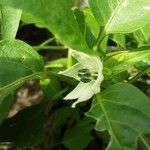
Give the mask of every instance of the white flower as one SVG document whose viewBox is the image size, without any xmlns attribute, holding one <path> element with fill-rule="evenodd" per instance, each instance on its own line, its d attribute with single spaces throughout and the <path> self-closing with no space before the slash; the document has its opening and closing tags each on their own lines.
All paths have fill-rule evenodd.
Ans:
<svg viewBox="0 0 150 150">
<path fill-rule="evenodd" d="M 68 69 L 64 71 L 60 71 L 59 74 L 60 74 L 74 78 L 79 81 L 80 81 L 79 83 L 74 90 L 69 93 L 64 99 L 67 100 L 77 99 L 77 101 L 72 104 L 73 109 L 76 105 L 77 104 L 81 102 L 86 101 L 91 98 L 94 94 L 96 94 L 100 92 L 100 85 L 103 80 L 103 73 L 102 75 L 103 66 L 101 60 L 99 56 L 95 54 L 93 55 L 89 55 L 85 53 L 73 50 L 70 50 L 71 55 L 75 58 L 77 59 L 78 63 L 77 63 Z"/>
</svg>

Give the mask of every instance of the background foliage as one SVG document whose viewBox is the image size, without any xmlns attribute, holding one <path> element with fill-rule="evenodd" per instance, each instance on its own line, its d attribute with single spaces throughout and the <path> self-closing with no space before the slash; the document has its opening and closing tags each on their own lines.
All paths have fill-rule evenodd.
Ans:
<svg viewBox="0 0 150 150">
<path fill-rule="evenodd" d="M 77 0 L 25 0 L 0 0 L 0 126 L 0 140 L 1 144 L 9 142 L 22 149 L 47 149 L 45 150 L 58 149 L 80 150 L 87 149 L 128 150 L 143 149 L 150 150 L 149 137 L 147 135 L 150 131 L 150 108 L 149 90 L 150 54 L 150 0 L 89 0 L 84 7 Z M 81 103 L 74 109 L 70 107 L 72 101 L 62 101 L 63 97 L 74 88 L 77 83 L 77 80 L 57 74 L 59 71 L 64 70 L 72 66 L 76 62 L 69 53 L 69 48 L 84 52 L 91 56 L 95 52 L 102 59 L 103 67 L 104 80 L 101 86 L 101 92 L 95 95 L 87 102 Z M 38 85 L 43 94 L 41 102 L 37 104 L 23 109 L 13 116 L 8 118 L 8 114 L 12 104 L 18 92 L 16 90 L 29 80 L 38 80 Z M 33 44 L 19 36 L 19 32 L 25 30 L 25 27 L 30 28 L 31 24 L 37 32 L 42 31 L 40 34 L 42 40 Z M 45 31 L 49 35 L 43 40 L 42 38 Z M 47 58 L 51 55 L 51 59 Z"/>
</svg>

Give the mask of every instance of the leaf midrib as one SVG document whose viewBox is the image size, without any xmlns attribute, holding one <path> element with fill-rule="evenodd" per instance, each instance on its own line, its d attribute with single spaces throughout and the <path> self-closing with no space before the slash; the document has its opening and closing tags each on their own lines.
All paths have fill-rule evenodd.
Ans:
<svg viewBox="0 0 150 150">
<path fill-rule="evenodd" d="M 3 94 L 3 92 L 8 90 L 12 88 L 20 83 L 20 84 L 25 81 L 28 80 L 32 79 L 39 78 L 45 75 L 46 74 L 42 71 L 43 72 L 37 72 L 27 76 L 21 78 L 5 86 L 1 88 L 0 89 L 0 94 L 2 92 Z"/>
<path fill-rule="evenodd" d="M 0 26 L 1 30 L 0 33 L 1 31 L 0 35 L 1 34 L 0 40 L 4 39 L 3 38 L 4 32 L 3 19 L 3 7 L 1 3 L 0 6 L 0 18 L 1 16 L 0 21 L 1 25 L 0 23 L 1 28 Z"/>
<path fill-rule="evenodd" d="M 105 31 L 107 31 L 107 27 L 108 29 L 109 27 L 111 23 L 111 22 L 115 16 L 118 11 L 120 6 L 124 0 L 121 0 L 117 6 L 116 7 L 114 11 L 108 21 L 105 27 Z"/>
<path fill-rule="evenodd" d="M 135 109 L 139 112 L 143 114 L 145 116 L 150 119 L 150 117 L 142 111 L 131 105 L 123 103 L 111 101 L 112 100 L 103 99 L 103 101 L 110 103 L 112 103 L 116 105 L 120 105 L 128 107 Z"/>
<path fill-rule="evenodd" d="M 101 108 L 105 118 L 107 122 L 112 135 L 117 143 L 118 143 L 119 147 L 123 150 L 123 146 L 122 148 L 121 143 L 118 138 L 117 138 L 113 128 L 110 121 L 109 122 L 109 118 L 106 110 L 105 109 L 105 108 L 102 103 L 102 100 L 98 100 L 100 99 L 96 96 Z"/>
</svg>

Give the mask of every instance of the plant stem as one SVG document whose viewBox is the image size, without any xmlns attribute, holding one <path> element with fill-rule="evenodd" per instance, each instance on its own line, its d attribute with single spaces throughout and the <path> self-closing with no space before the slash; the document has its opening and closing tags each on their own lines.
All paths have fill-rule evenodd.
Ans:
<svg viewBox="0 0 150 150">
<path fill-rule="evenodd" d="M 67 68 L 71 67 L 72 65 L 72 57 L 70 53 L 70 51 L 68 51 L 67 64 Z"/>
<path fill-rule="evenodd" d="M 141 135 L 140 138 L 144 145 L 147 149 L 148 150 L 150 150 L 150 146 L 147 142 L 144 136 Z"/>
<path fill-rule="evenodd" d="M 63 46 L 33 46 L 33 48 L 37 51 L 39 51 L 43 49 L 44 50 L 67 50 L 67 48 Z"/>
<path fill-rule="evenodd" d="M 100 32 L 96 41 L 96 43 L 94 47 L 93 46 L 94 50 L 96 50 L 97 51 L 99 47 L 106 35 L 105 32 L 104 28 L 101 28 Z M 101 31 L 102 29 L 102 33 Z"/>
<path fill-rule="evenodd" d="M 48 70 L 46 70 L 46 73 L 48 77 L 57 79 L 58 80 L 63 81 L 69 83 L 67 84 L 76 85 L 77 83 L 77 81 L 75 79 L 63 76 L 64 75 L 59 75 L 58 73 Z"/>
<path fill-rule="evenodd" d="M 53 38 L 50 38 L 39 45 L 40 46 L 44 46 L 50 43 L 54 40 L 55 40 L 55 37 L 51 37 Z"/>
<path fill-rule="evenodd" d="M 134 83 L 147 72 L 149 71 L 150 67 L 147 67 L 146 69 L 140 72 L 131 79 L 128 81 L 128 83 L 133 84 Z"/>
</svg>

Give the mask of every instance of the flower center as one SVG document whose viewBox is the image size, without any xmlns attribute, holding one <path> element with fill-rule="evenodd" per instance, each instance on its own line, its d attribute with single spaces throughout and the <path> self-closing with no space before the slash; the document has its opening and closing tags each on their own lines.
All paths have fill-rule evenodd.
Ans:
<svg viewBox="0 0 150 150">
<path fill-rule="evenodd" d="M 91 73 L 89 69 L 81 69 L 78 71 L 78 75 L 80 78 L 81 82 L 87 83 L 94 79 L 96 79 L 98 75 L 96 74 L 98 73 L 93 72 L 95 73 Z"/>
</svg>

